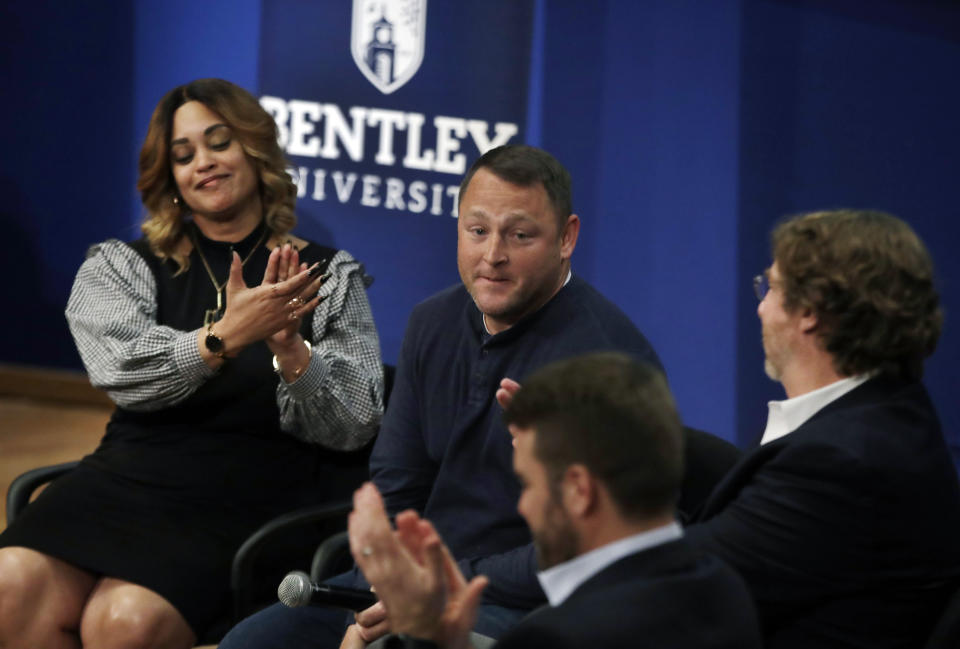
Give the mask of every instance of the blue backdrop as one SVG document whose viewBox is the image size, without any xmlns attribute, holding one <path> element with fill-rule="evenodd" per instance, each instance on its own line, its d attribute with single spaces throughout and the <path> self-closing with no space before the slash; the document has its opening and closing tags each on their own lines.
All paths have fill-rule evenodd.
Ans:
<svg viewBox="0 0 960 649">
<path fill-rule="evenodd" d="M 421 30 L 422 62 L 407 82 L 385 94 L 360 71 L 366 60 L 351 57 L 351 2 L 308 3 L 282 0 L 263 4 L 259 67 L 261 103 L 275 116 L 301 195 L 298 204 L 301 235 L 351 251 L 376 279 L 369 293 L 385 357 L 394 360 L 399 350 L 405 320 L 413 306 L 427 296 L 459 280 L 455 260 L 457 187 L 468 165 L 492 144 L 525 141 L 524 124 L 526 113 L 533 3 L 514 0 L 489 0 L 476 4 L 429 2 Z M 357 25 L 356 39 L 364 50 L 371 39 L 368 28 L 387 6 L 421 10 L 418 0 L 403 0 L 391 6 L 377 0 L 358 0 L 356 6 L 367 20 Z M 400 30 L 404 15 L 386 15 Z M 498 47 L 490 47 L 490 34 L 497 34 Z"/>
<path fill-rule="evenodd" d="M 929 245 L 937 267 L 947 321 L 938 351 L 928 363 L 926 380 L 954 445 L 960 432 L 960 401 L 955 397 L 960 347 L 956 318 L 960 304 L 955 158 L 960 148 L 960 87 L 960 7 L 922 3 L 795 0 L 733 0 L 711 3 L 678 0 L 536 1 L 516 4 L 502 30 L 485 21 L 482 3 L 428 2 L 427 45 L 421 69 L 403 87 L 385 96 L 368 83 L 351 60 L 335 64 L 342 77 L 326 77 L 328 56 L 349 56 L 347 26 L 299 51 L 284 38 L 285 6 L 349 17 L 349 2 L 209 2 L 127 0 L 89 5 L 38 0 L 5 4 L 0 15 L 5 128 L 0 130 L 2 219 L 9 240 L 3 257 L 5 312 L 0 339 L 0 362 L 62 367 L 79 367 L 61 314 L 73 275 L 88 244 L 109 236 L 134 237 L 141 214 L 134 188 L 136 156 L 150 112 L 161 95 L 172 86 L 200 76 L 224 76 L 260 95 L 336 104 L 348 118 L 350 107 L 377 107 L 425 115 L 425 134 L 437 115 L 518 124 L 518 137 L 553 151 L 574 175 L 574 205 L 584 224 L 573 267 L 621 305 L 651 339 L 663 357 L 682 412 L 688 423 L 745 443 L 761 431 L 767 400 L 783 394 L 765 378 L 750 278 L 767 264 L 770 225 L 786 214 L 829 207 L 860 206 L 892 211 L 910 221 Z M 453 219 L 445 215 L 388 213 L 340 202 L 328 190 L 325 201 L 301 201 L 304 227 L 361 256 L 378 278 L 371 295 L 387 361 L 393 359 L 411 305 L 455 279 Z M 362 173 L 453 185 L 454 174 L 373 165 Z M 361 173 L 361 165 L 344 154 L 338 159 L 290 158 L 297 166 Z M 430 243 L 396 246 L 399 236 Z M 459 44 L 469 45 L 471 56 L 456 54 Z M 303 92 L 289 85 L 302 73 Z M 469 136 L 461 149 L 473 158 Z M 496 95 L 497 78 L 509 92 Z"/>
</svg>

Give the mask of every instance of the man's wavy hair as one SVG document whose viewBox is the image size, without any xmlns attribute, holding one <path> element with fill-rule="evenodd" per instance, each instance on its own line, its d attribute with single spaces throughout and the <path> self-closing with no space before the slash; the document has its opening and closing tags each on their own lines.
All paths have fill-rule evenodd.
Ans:
<svg viewBox="0 0 960 649">
<path fill-rule="evenodd" d="M 259 179 L 259 190 L 266 223 L 273 233 L 283 235 L 295 226 L 296 187 L 286 170 L 286 162 L 278 142 L 278 134 L 275 122 L 252 94 L 230 82 L 219 79 L 199 79 L 173 89 L 162 98 L 154 110 L 139 158 L 139 178 L 137 183 L 147 214 L 142 229 L 154 253 L 163 259 L 174 259 L 181 273 L 189 267 L 188 257 L 176 249 L 184 232 L 184 216 L 190 212 L 182 200 L 176 205 L 174 199 L 179 193 L 172 173 L 170 147 L 174 112 L 188 101 L 198 101 L 221 117 L 231 128 L 246 155 L 254 165 Z"/>
<path fill-rule="evenodd" d="M 817 334 L 825 350 L 833 356 L 835 369 L 844 376 L 875 372 L 917 380 L 922 376 L 923 360 L 934 351 L 941 331 L 943 317 L 934 283 L 932 259 L 922 241 L 905 222 L 887 213 L 858 210 L 838 210 L 811 213 L 792 218 L 780 224 L 772 234 L 773 256 L 781 276 L 784 307 L 788 312 L 810 309 L 817 319 Z"/>
</svg>

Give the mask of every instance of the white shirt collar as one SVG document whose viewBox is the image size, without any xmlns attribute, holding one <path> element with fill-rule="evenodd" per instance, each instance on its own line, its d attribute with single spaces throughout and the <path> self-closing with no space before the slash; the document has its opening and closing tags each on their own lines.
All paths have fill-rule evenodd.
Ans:
<svg viewBox="0 0 960 649">
<path fill-rule="evenodd" d="M 482 313 L 482 323 L 484 328 L 485 334 L 492 335 L 489 330 L 486 323 L 485 314 Z M 565 287 L 569 282 L 572 277 L 572 269 L 568 269 L 568 274 L 561 288 Z"/>
<path fill-rule="evenodd" d="M 768 402 L 768 422 L 761 441 L 763 445 L 780 438 L 797 429 L 811 417 L 830 403 L 856 388 L 870 378 L 871 374 L 865 374 L 845 378 L 813 391 L 785 400 Z"/>
<path fill-rule="evenodd" d="M 672 523 L 621 539 L 605 545 L 538 573 L 537 577 L 552 606 L 558 606 L 564 601 L 583 583 L 611 564 L 624 557 L 682 537 L 684 531 L 676 521 Z"/>
</svg>

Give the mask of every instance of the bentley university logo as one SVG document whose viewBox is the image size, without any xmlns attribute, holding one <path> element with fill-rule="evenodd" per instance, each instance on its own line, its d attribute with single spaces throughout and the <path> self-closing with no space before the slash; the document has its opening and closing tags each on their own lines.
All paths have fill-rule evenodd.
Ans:
<svg viewBox="0 0 960 649">
<path fill-rule="evenodd" d="M 298 165 L 287 168 L 297 187 L 297 197 L 417 214 L 457 216 L 459 183 L 470 158 L 504 144 L 519 133 L 519 123 L 507 121 L 492 122 L 477 116 L 437 115 L 385 106 L 341 106 L 335 101 L 263 95 L 259 102 L 277 123 L 279 142 L 288 156 L 298 159 Z M 416 74 L 424 58 L 427 0 L 352 0 L 351 50 L 354 61 L 366 78 L 385 95 L 396 91 Z M 378 146 L 372 160 L 364 160 L 372 140 Z M 340 169 L 337 160 L 351 165 Z M 332 162 L 311 163 L 315 159 Z"/>
<path fill-rule="evenodd" d="M 410 80 L 420 67 L 424 54 L 426 11 L 427 0 L 353 0 L 353 10 L 351 40 L 351 50 L 354 61 L 367 79 L 384 94 L 390 94 Z"/>
</svg>

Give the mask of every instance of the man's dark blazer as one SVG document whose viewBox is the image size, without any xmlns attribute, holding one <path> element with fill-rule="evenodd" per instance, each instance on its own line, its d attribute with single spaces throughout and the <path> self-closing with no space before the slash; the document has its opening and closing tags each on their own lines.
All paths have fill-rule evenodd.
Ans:
<svg viewBox="0 0 960 649">
<path fill-rule="evenodd" d="M 746 586 L 733 570 L 714 557 L 697 552 L 682 538 L 622 558 L 583 583 L 559 606 L 538 608 L 501 638 L 495 649 L 527 649 L 540 647 L 554 649 L 623 649 L 629 647 L 660 649 L 761 649 L 758 622 Z"/>
<path fill-rule="evenodd" d="M 825 407 L 798 429 L 747 454 L 714 490 L 698 522 L 687 529 L 691 543 L 722 558 L 745 578 L 756 604 L 768 649 L 859 647 L 873 649 L 922 646 L 951 591 L 960 583 L 960 487 L 932 404 L 922 384 L 875 377 Z"/>
</svg>

